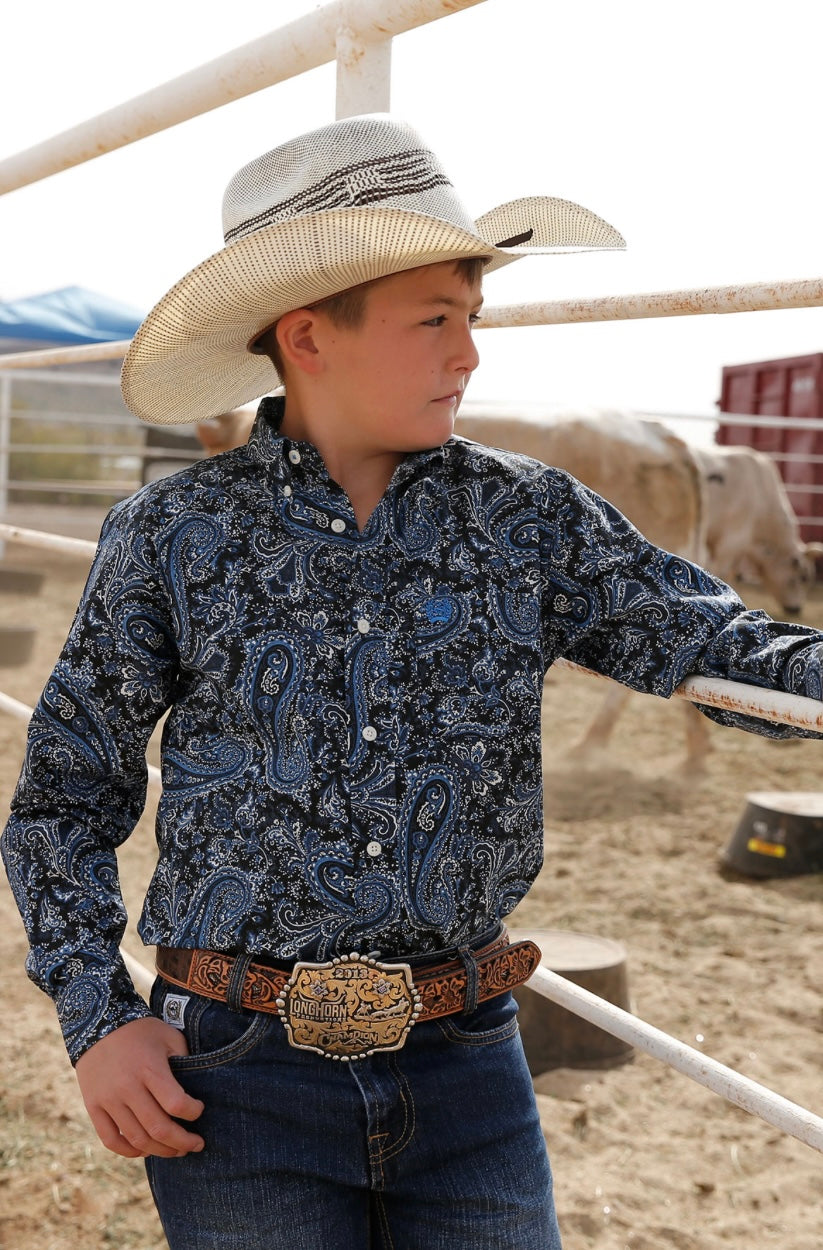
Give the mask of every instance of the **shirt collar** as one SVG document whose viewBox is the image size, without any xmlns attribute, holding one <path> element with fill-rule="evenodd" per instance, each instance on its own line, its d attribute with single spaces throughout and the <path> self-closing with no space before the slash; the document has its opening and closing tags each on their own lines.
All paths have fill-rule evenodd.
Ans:
<svg viewBox="0 0 823 1250">
<path fill-rule="evenodd" d="M 263 397 L 247 444 L 254 459 L 275 473 L 277 479 L 283 481 L 291 479 L 294 467 L 288 456 L 291 451 L 299 452 L 302 470 L 329 480 L 325 464 L 314 446 L 310 442 L 288 439 L 279 432 L 285 413 L 285 397 L 281 395 Z M 442 445 L 409 454 L 396 470 L 392 480 L 393 487 L 414 477 L 423 466 L 432 466 L 443 459 L 444 450 Z"/>
</svg>

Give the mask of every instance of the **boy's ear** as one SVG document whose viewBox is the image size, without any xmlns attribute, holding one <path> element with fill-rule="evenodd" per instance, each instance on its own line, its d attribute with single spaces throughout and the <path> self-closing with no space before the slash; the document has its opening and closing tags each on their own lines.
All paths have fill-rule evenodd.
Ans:
<svg viewBox="0 0 823 1250">
<path fill-rule="evenodd" d="M 311 375 L 317 374 L 321 367 L 321 358 L 316 333 L 317 319 L 312 309 L 295 309 L 281 316 L 276 327 L 276 338 L 284 363 Z"/>
</svg>

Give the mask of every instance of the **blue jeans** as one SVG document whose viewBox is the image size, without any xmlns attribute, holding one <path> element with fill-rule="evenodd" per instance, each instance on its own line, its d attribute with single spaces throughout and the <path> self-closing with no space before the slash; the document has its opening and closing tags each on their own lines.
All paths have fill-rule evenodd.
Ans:
<svg viewBox="0 0 823 1250">
<path fill-rule="evenodd" d="M 549 1164 L 510 993 L 488 1001 L 475 1012 L 416 1024 L 403 1048 L 344 1064 L 289 1045 L 283 1023 L 275 1016 L 232 1008 L 188 993 L 183 1020 L 191 1055 L 171 1059 L 173 1069 L 186 1090 L 206 1105 L 197 1127 L 207 1143 L 203 1152 L 176 1159 L 149 1158 L 146 1165 L 152 1191 L 171 1250 L 488 1250 L 560 1250 Z M 153 1009 L 162 1016 L 165 996 L 182 992 L 158 978 L 152 998 Z"/>
</svg>

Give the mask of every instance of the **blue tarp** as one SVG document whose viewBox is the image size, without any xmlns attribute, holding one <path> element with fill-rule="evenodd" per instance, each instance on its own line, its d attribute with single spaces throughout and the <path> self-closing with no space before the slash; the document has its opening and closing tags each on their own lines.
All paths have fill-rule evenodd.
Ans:
<svg viewBox="0 0 823 1250">
<path fill-rule="evenodd" d="M 78 286 L 71 286 L 38 295 L 0 303 L 0 352 L 3 339 L 12 339 L 18 342 L 63 345 L 103 342 L 131 339 L 144 317 L 141 313 L 118 300 Z"/>
</svg>

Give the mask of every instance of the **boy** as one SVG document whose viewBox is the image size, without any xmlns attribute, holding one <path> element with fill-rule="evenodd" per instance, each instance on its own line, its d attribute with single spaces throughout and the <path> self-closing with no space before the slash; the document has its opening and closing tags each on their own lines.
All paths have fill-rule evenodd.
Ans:
<svg viewBox="0 0 823 1250">
<path fill-rule="evenodd" d="M 528 459 L 451 438 L 454 415 L 478 358 L 471 333 L 481 307 L 481 273 L 535 249 L 623 245 L 601 219 L 563 201 L 521 200 L 471 222 L 435 159 L 411 129 L 385 116 L 344 120 L 275 150 L 240 170 L 224 198 L 225 247 L 180 281 L 146 318 L 124 363 L 123 395 L 143 420 L 187 423 L 233 408 L 285 381 L 285 397 L 263 399 L 249 445 L 149 486 L 111 512 L 73 629 L 32 720 L 28 751 L 2 848 L 32 945 L 28 972 L 54 998 L 89 1113 L 104 1144 L 126 1157 L 142 1155 L 171 1248 L 342 1247 L 552 1250 L 559 1245 L 547 1157 L 509 993 L 536 965 L 532 944 L 509 944 L 502 924 L 542 865 L 540 703 L 545 670 L 561 654 L 649 693 L 668 694 L 692 671 L 820 696 L 823 635 L 746 610 L 730 589 L 700 569 L 653 547 L 615 510 L 565 474 Z M 139 927 L 144 941 L 159 948 L 151 1011 L 133 990 L 117 952 L 124 924 L 114 849 L 132 830 L 145 800 L 145 742 L 166 710 L 157 864 Z M 779 736 L 787 731 L 720 711 L 713 718 Z"/>
</svg>

